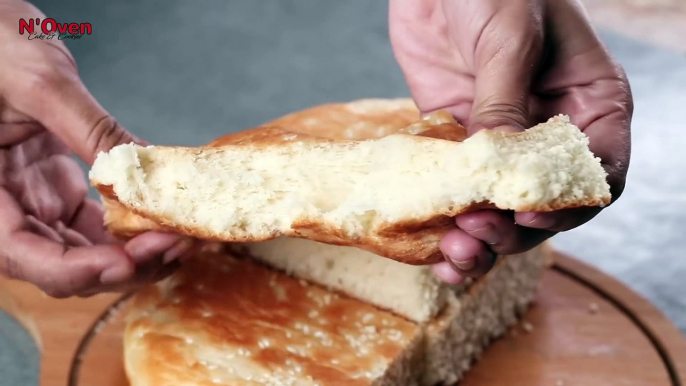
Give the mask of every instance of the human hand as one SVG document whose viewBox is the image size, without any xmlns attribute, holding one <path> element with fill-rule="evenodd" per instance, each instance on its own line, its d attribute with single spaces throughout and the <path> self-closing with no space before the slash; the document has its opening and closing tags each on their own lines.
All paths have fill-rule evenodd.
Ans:
<svg viewBox="0 0 686 386">
<path fill-rule="evenodd" d="M 630 127 L 633 105 L 629 84 L 623 70 L 610 56 L 591 27 L 581 4 L 575 0 L 390 0 L 390 36 L 394 51 L 414 99 L 422 113 L 445 109 L 466 126 L 470 135 L 481 129 L 521 131 L 558 114 L 566 114 L 589 137 L 591 150 L 601 161 L 608 175 L 613 201 L 623 192 L 630 156 Z M 437 264 L 433 271 L 446 282 L 456 283 L 466 276 L 481 276 L 493 266 L 496 254 L 504 255 L 520 253 L 532 248 L 558 232 L 572 229 L 588 221 L 600 212 L 601 208 L 582 208 L 543 213 L 513 213 L 485 209 L 456 217 L 457 228 L 446 235 L 441 242 L 441 249 L 446 256 L 446 262 Z"/>
<path fill-rule="evenodd" d="M 87 163 L 92 163 L 99 151 L 105 151 L 118 144 L 136 141 L 94 99 L 79 78 L 73 57 L 60 40 L 29 40 L 17 32 L 19 18 L 45 17 L 27 2 L 0 0 L 0 125 L 0 272 L 12 278 L 29 281 L 53 297 L 86 296 L 105 291 L 116 291 L 159 279 L 170 273 L 178 264 L 176 258 L 188 254 L 194 243 L 174 235 L 149 232 L 124 243 L 116 242 L 103 228 L 103 211 L 99 203 L 87 197 L 88 187 L 85 177 L 77 162 L 71 155 L 72 151 Z"/>
</svg>

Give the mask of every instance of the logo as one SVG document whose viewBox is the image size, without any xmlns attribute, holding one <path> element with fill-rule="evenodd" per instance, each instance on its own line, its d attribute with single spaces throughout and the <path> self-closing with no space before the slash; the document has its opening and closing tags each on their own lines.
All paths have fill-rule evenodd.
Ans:
<svg viewBox="0 0 686 386">
<path fill-rule="evenodd" d="M 58 40 L 73 39 L 79 39 L 85 35 L 91 35 L 93 26 L 89 23 L 60 23 L 51 18 L 43 19 L 38 18 L 24 19 L 19 19 L 19 35 L 28 35 L 28 40 L 51 40 L 56 37 Z"/>
</svg>

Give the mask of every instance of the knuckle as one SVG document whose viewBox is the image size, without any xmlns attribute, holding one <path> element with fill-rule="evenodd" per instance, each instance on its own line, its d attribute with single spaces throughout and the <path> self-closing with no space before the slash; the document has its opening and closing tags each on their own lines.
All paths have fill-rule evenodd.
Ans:
<svg viewBox="0 0 686 386">
<path fill-rule="evenodd" d="M 133 141 L 133 137 L 120 125 L 116 119 L 109 115 L 105 115 L 96 121 L 90 130 L 87 142 L 90 148 L 94 150 L 94 155 L 101 151 L 107 151 L 116 145 Z"/>
<path fill-rule="evenodd" d="M 472 120 L 472 124 L 477 124 L 489 128 L 494 128 L 504 126 L 513 126 L 525 130 L 528 126 L 528 107 L 523 100 L 506 102 L 493 100 L 493 98 L 487 98 L 481 105 L 476 108 L 477 114 Z"/>
<path fill-rule="evenodd" d="M 42 68 L 33 72 L 28 78 L 28 91 L 31 95 L 42 96 L 52 96 L 61 89 L 67 80 L 66 76 L 59 72 L 51 68 Z"/>
</svg>

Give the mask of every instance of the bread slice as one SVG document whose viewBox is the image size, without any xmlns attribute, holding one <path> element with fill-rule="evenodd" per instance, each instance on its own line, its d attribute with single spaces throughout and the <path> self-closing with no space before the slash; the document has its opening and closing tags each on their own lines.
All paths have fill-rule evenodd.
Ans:
<svg viewBox="0 0 686 386">
<path fill-rule="evenodd" d="M 124 351 L 125 367 L 131 386 L 270 385 L 382 385 L 386 386 L 415 385 L 421 372 L 422 330 L 418 325 L 359 301 L 292 278 L 250 261 L 233 258 L 229 255 L 206 252 L 190 260 L 171 278 L 136 295 L 131 306 L 124 335 Z"/>
<path fill-rule="evenodd" d="M 588 138 L 565 117 L 559 116 L 522 133 L 512 134 L 484 130 L 461 142 L 403 133 L 392 134 L 379 139 L 355 140 L 329 139 L 298 133 L 274 126 L 251 130 L 224 138 L 210 146 L 197 148 L 121 145 L 99 155 L 90 172 L 91 181 L 106 198 L 116 201 L 127 209 L 167 229 L 197 237 L 230 242 L 262 241 L 284 235 L 340 245 L 351 245 L 407 264 L 427 264 L 441 261 L 438 241 L 453 225 L 451 218 L 460 213 L 486 205 L 517 211 L 544 211 L 583 206 L 606 205 L 611 199 L 605 171 L 588 148 Z M 441 128 L 464 129 L 455 122 L 435 124 L 420 121 L 405 131 L 429 132 Z"/>
<path fill-rule="evenodd" d="M 457 292 L 460 286 L 450 286 L 439 280 L 432 272 L 429 266 L 414 266 L 387 259 L 357 248 L 331 245 L 298 238 L 280 237 L 270 241 L 230 245 L 229 250 L 249 256 L 294 277 L 318 284 L 390 311 L 416 322 L 425 322 L 437 315 L 445 304 L 451 292 Z"/>
</svg>

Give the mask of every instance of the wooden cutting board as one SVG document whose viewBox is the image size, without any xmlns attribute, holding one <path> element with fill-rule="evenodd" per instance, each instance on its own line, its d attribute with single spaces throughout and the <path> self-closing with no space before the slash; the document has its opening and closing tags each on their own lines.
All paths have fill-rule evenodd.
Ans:
<svg viewBox="0 0 686 386">
<path fill-rule="evenodd" d="M 489 348 L 460 384 L 464 386 L 526 385 L 531 386 L 615 385 L 686 386 L 686 339 L 656 308 L 615 280 L 572 258 L 556 255 L 556 264 L 545 276 L 534 304 L 519 323 Z M 114 295 L 102 295 L 86 299 L 52 300 L 28 284 L 4 280 L 0 284 L 0 306 L 10 312 L 32 333 L 42 350 L 41 386 L 128 386 L 122 365 L 122 348 L 121 335 L 127 299 Z"/>
</svg>

